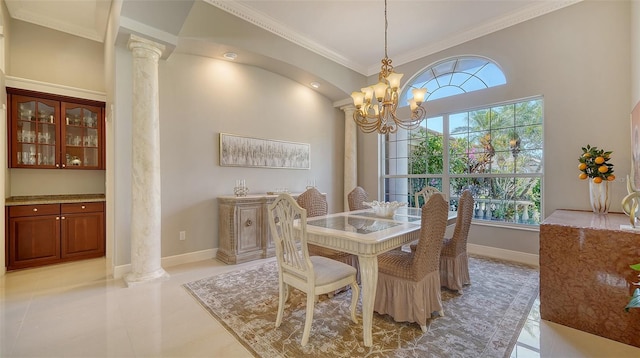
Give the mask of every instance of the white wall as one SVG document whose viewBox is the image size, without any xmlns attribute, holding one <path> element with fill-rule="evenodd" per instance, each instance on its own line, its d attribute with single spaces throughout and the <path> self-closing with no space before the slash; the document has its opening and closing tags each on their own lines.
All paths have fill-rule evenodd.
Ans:
<svg viewBox="0 0 640 358">
<path fill-rule="evenodd" d="M 588 144 L 614 151 L 612 160 L 618 180 L 612 186 L 612 211 L 621 211 L 621 200 L 626 193 L 626 186 L 623 180 L 630 169 L 630 146 L 629 123 L 631 83 L 629 73 L 631 67 L 630 38 L 630 3 L 622 1 L 607 2 L 585 1 L 446 50 L 396 68 L 407 77 L 440 60 L 454 56 L 479 55 L 491 58 L 501 66 L 507 77 L 508 85 L 465 95 L 463 104 L 470 107 L 539 95 L 544 96 L 545 168 L 543 207 L 545 218 L 558 208 L 590 210 L 587 182 L 578 180 L 577 159 L 581 153 L 581 147 Z M 537 254 L 539 246 L 537 232 L 474 226 L 471 231 L 469 242 Z M 429 115 L 460 109 L 461 96 L 426 103 Z M 364 177 L 371 178 L 377 171 L 377 163 L 371 158 L 360 164 Z M 369 155 L 376 152 L 374 139 L 367 137 L 364 152 Z"/>
</svg>

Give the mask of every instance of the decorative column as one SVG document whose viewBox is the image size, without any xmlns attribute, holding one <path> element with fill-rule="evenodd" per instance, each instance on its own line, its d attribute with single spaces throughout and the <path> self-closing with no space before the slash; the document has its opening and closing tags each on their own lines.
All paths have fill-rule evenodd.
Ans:
<svg viewBox="0 0 640 358">
<path fill-rule="evenodd" d="M 339 108 L 345 112 L 345 123 L 344 168 L 344 210 L 347 211 L 349 210 L 348 200 L 347 196 L 351 190 L 357 186 L 357 126 L 353 117 L 355 110 L 355 106 L 350 105 Z"/>
<path fill-rule="evenodd" d="M 132 51 L 133 63 L 132 156 L 132 207 L 131 230 L 131 272 L 124 276 L 125 283 L 129 286 L 170 277 L 161 266 L 161 200 L 160 167 L 159 111 L 158 76 L 158 62 L 165 46 L 131 34 L 127 47 Z"/>
</svg>

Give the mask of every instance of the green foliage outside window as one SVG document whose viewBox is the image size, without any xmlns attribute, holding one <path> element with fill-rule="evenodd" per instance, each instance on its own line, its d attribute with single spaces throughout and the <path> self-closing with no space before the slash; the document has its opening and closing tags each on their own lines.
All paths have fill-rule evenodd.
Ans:
<svg viewBox="0 0 640 358">
<path fill-rule="evenodd" d="M 540 199 L 541 175 L 543 166 L 542 99 L 537 99 L 480 110 L 449 115 L 450 135 L 446 135 L 422 128 L 410 133 L 410 139 L 408 174 L 441 174 L 449 180 L 451 203 L 454 208 L 457 203 L 455 199 L 466 189 L 470 189 L 476 200 L 476 219 L 494 220 L 530 224 L 538 224 L 540 219 Z M 414 178 L 411 182 L 411 193 L 419 190 L 425 185 L 438 186 L 429 183 L 442 182 L 433 178 Z M 448 138 L 448 167 L 445 171 L 444 153 L 445 147 L 444 138 Z"/>
</svg>

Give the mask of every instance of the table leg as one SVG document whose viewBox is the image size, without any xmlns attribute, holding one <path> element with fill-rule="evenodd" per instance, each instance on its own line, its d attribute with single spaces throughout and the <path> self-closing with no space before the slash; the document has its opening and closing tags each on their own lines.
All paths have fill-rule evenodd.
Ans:
<svg viewBox="0 0 640 358">
<path fill-rule="evenodd" d="M 373 312 L 378 276 L 378 265 L 377 256 L 358 256 L 361 276 L 362 292 L 362 305 L 363 327 L 363 336 L 364 344 L 367 348 L 372 346 L 372 326 Z"/>
</svg>

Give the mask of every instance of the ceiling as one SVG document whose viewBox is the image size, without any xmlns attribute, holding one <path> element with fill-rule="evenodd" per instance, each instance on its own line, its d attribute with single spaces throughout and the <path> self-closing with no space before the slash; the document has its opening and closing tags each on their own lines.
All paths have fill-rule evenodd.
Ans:
<svg viewBox="0 0 640 358">
<path fill-rule="evenodd" d="M 203 0 L 209 3 L 356 71 L 367 76 L 379 72 L 380 61 L 384 55 L 384 0 L 290 0 L 286 1 L 268 0 L 253 1 Z M 388 26 L 387 53 L 396 66 L 489 33 L 570 5 L 578 1 L 542 0 L 389 0 L 387 6 Z M 101 42 L 104 38 L 107 22 L 112 0 L 5 0 L 11 17 Z M 154 27 L 173 35 L 178 36 L 194 0 L 124 0 L 121 14 L 131 20 Z"/>
<path fill-rule="evenodd" d="M 220 59 L 225 51 L 239 52 L 236 62 L 259 67 L 283 75 L 306 86 L 312 82 L 321 81 L 321 87 L 314 89 L 338 105 L 349 102 L 348 97 L 353 87 L 352 72 L 371 77 L 380 71 L 381 61 L 385 54 L 385 4 L 383 0 L 170 0 L 4 0 L 12 18 L 43 26 L 99 42 L 104 41 L 109 15 L 113 7 L 120 15 L 117 43 L 125 45 L 129 34 L 149 36 L 166 47 L 162 59 L 167 59 L 174 51 Z M 583 0 L 387 0 L 387 52 L 395 67 L 465 42 L 576 3 Z M 297 62 L 286 57 L 301 47 L 336 63 L 336 67 L 318 66 L 312 62 Z M 198 39 L 189 36 L 195 27 L 208 35 Z M 338 67 L 353 70 L 347 76 Z M 214 43 L 213 37 L 223 38 L 225 42 Z M 258 40 L 263 52 L 254 51 Z M 326 68 L 325 73 L 317 73 L 320 68 Z M 244 45 L 235 47 L 239 40 Z"/>
</svg>

